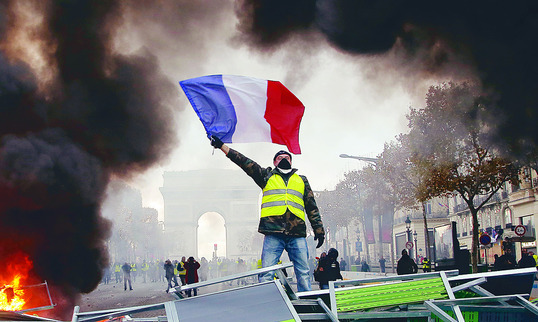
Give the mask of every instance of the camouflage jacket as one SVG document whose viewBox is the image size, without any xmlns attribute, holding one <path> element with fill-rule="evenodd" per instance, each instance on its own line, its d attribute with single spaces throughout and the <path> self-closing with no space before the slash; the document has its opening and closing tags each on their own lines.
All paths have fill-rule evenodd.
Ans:
<svg viewBox="0 0 538 322">
<path fill-rule="evenodd" d="M 258 231 L 263 234 L 275 234 L 280 233 L 285 235 L 301 237 L 306 237 L 306 225 L 305 221 L 297 217 L 288 208 L 282 216 L 272 216 L 260 218 Z M 227 157 L 243 169 L 255 182 L 262 190 L 272 175 L 281 175 L 286 183 L 291 175 L 298 170 L 294 168 L 290 174 L 283 174 L 276 169 L 269 168 L 263 168 L 254 161 L 246 157 L 237 151 L 230 148 Z M 305 208 L 305 212 L 313 229 L 315 234 L 319 234 L 324 235 L 323 223 L 315 200 L 313 192 L 305 176 L 300 175 L 305 184 L 305 189 L 303 197 Z"/>
</svg>

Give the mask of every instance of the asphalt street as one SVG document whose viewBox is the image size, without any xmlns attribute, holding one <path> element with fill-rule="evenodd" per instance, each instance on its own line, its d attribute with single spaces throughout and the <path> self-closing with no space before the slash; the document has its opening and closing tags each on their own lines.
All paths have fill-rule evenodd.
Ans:
<svg viewBox="0 0 538 322">
<path fill-rule="evenodd" d="M 80 312 L 84 312 L 123 308 L 135 306 L 162 303 L 178 299 L 173 294 L 166 293 L 166 282 L 145 283 L 138 281 L 132 284 L 133 290 L 124 290 L 123 283 L 100 284 L 92 293 L 82 295 L 80 304 Z M 198 290 L 198 295 L 205 294 L 221 290 L 232 287 L 229 284 L 221 284 L 204 287 Z M 164 310 L 157 310 L 155 311 L 143 312 L 132 315 L 132 317 L 146 317 L 165 316 Z"/>
</svg>

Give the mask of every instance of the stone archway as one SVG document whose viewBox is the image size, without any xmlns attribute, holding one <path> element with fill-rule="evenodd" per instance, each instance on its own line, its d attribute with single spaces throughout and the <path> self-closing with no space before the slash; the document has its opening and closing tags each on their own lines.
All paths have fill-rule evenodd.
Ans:
<svg viewBox="0 0 538 322">
<path fill-rule="evenodd" d="M 209 212 L 200 216 L 198 221 L 197 238 L 197 243 L 198 257 L 200 258 L 204 257 L 209 260 L 213 258 L 216 254 L 219 257 L 226 256 L 226 230 L 224 218 L 218 212 Z"/>
<path fill-rule="evenodd" d="M 258 258 L 261 249 L 245 250 L 244 239 L 256 232 L 259 218 L 259 204 L 261 189 L 243 171 L 235 170 L 209 169 L 211 170 L 202 170 L 167 172 L 163 174 L 163 185 L 160 189 L 164 203 L 165 247 L 170 259 L 179 259 L 183 256 L 193 256 L 198 257 L 197 236 L 198 219 L 207 212 L 217 212 L 224 218 L 226 233 L 226 253 L 228 258 L 247 257 Z"/>
</svg>

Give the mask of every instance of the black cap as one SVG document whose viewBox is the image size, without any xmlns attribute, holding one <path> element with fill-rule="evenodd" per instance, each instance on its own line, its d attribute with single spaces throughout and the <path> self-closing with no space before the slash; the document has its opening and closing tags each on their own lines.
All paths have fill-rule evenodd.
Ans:
<svg viewBox="0 0 538 322">
<path fill-rule="evenodd" d="M 290 162 L 292 158 L 292 155 L 288 152 L 284 150 L 279 150 L 281 151 L 278 151 L 275 155 L 273 159 L 274 162 L 278 156 L 283 154 L 287 154 L 290 158 Z"/>
</svg>

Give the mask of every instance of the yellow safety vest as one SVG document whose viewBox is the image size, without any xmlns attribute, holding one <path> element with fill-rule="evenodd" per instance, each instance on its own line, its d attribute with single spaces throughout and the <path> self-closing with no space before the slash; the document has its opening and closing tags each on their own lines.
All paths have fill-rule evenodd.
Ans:
<svg viewBox="0 0 538 322">
<path fill-rule="evenodd" d="M 261 209 L 261 217 L 276 216 L 282 216 L 288 208 L 292 213 L 304 221 L 305 219 L 305 207 L 303 198 L 305 189 L 305 185 L 303 179 L 295 173 L 289 178 L 287 187 L 281 175 L 272 175 L 269 179 L 263 190 L 263 193 Z"/>
<path fill-rule="evenodd" d="M 136 264 L 132 264 L 131 267 L 133 269 L 130 269 L 134 272 L 136 272 Z"/>
<path fill-rule="evenodd" d="M 428 260 L 424 260 L 423 263 L 423 268 L 430 268 L 431 266 L 430 261 Z"/>
<path fill-rule="evenodd" d="M 181 266 L 182 269 L 183 267 L 183 270 L 181 271 L 179 271 L 179 275 L 186 275 L 186 270 L 184 268 L 184 264 L 183 262 L 179 262 Z"/>
<path fill-rule="evenodd" d="M 536 267 L 538 267 L 538 255 L 534 254 L 533 257 L 534 258 L 536 263 Z"/>
<path fill-rule="evenodd" d="M 121 270 L 121 266 L 119 265 L 115 265 L 115 272 L 120 272 Z"/>
</svg>

